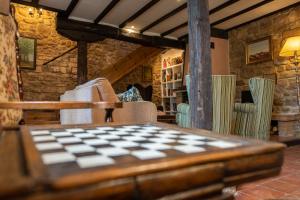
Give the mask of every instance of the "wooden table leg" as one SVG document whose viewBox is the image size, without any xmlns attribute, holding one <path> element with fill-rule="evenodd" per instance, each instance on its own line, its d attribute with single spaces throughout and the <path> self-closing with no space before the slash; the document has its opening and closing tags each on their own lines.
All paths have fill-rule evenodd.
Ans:
<svg viewBox="0 0 300 200">
<path fill-rule="evenodd" d="M 114 109 L 110 108 L 104 110 L 107 112 L 105 114 L 105 121 L 106 123 L 111 122 L 113 122 L 113 113 Z"/>
</svg>

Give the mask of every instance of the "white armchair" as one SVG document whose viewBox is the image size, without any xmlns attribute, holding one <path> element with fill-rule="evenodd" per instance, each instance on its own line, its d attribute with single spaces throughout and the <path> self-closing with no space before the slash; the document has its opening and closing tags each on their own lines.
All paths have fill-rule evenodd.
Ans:
<svg viewBox="0 0 300 200">
<path fill-rule="evenodd" d="M 77 86 L 75 89 L 65 92 L 60 98 L 61 101 L 89 101 L 93 102 L 102 101 L 111 101 L 118 102 L 119 100 L 114 91 L 111 85 L 107 79 L 103 78 L 99 78 L 88 82 L 82 85 Z M 151 102 L 143 101 L 137 102 L 123 102 L 123 108 L 114 110 L 113 115 L 114 122 L 123 123 L 134 123 L 157 122 L 157 110 L 155 105 Z M 60 116 L 61 124 L 82 124 L 99 123 L 103 123 L 105 116 L 105 110 L 101 109 L 76 109 L 72 110 L 60 110 Z"/>
</svg>

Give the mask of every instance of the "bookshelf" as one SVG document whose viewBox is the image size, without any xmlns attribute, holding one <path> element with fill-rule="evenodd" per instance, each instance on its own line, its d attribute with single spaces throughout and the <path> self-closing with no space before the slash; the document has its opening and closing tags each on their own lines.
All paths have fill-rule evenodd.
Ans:
<svg viewBox="0 0 300 200">
<path fill-rule="evenodd" d="M 171 115 L 175 115 L 176 113 L 177 106 L 176 99 L 176 93 L 173 91 L 182 88 L 183 68 L 183 50 L 171 49 L 162 54 L 161 73 L 161 91 L 162 101 L 163 111 L 167 114 Z"/>
</svg>

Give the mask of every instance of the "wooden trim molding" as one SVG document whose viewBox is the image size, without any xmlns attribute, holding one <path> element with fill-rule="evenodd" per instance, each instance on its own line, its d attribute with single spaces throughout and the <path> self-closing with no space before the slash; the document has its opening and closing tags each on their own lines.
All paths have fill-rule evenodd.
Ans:
<svg viewBox="0 0 300 200">
<path fill-rule="evenodd" d="M 26 101 L 28 102 L 25 101 L 21 102 L 0 102 L 0 109 L 13 109 L 34 110 L 51 110 L 72 109 L 79 109 L 96 108 L 107 109 L 122 108 L 122 102 L 95 102 L 75 101 Z"/>
</svg>

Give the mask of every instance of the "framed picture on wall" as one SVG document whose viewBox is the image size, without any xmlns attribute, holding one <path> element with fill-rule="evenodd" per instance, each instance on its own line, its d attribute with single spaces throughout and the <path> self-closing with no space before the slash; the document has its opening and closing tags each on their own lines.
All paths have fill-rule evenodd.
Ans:
<svg viewBox="0 0 300 200">
<path fill-rule="evenodd" d="M 24 37 L 19 37 L 18 42 L 19 48 L 20 64 L 20 68 L 22 69 L 26 69 L 35 70 L 36 66 L 36 39 L 32 38 Z"/>
<path fill-rule="evenodd" d="M 272 50 L 271 37 L 269 36 L 264 38 L 263 38 L 253 41 L 247 43 L 246 48 L 246 64 L 252 64 L 261 62 L 268 61 L 272 60 Z"/>
<path fill-rule="evenodd" d="M 152 81 L 152 67 L 150 66 L 143 66 L 143 80 L 144 82 L 148 82 Z"/>
<path fill-rule="evenodd" d="M 0 14 L 7 15 L 9 15 L 10 11 L 10 0 L 0 0 Z"/>
</svg>

